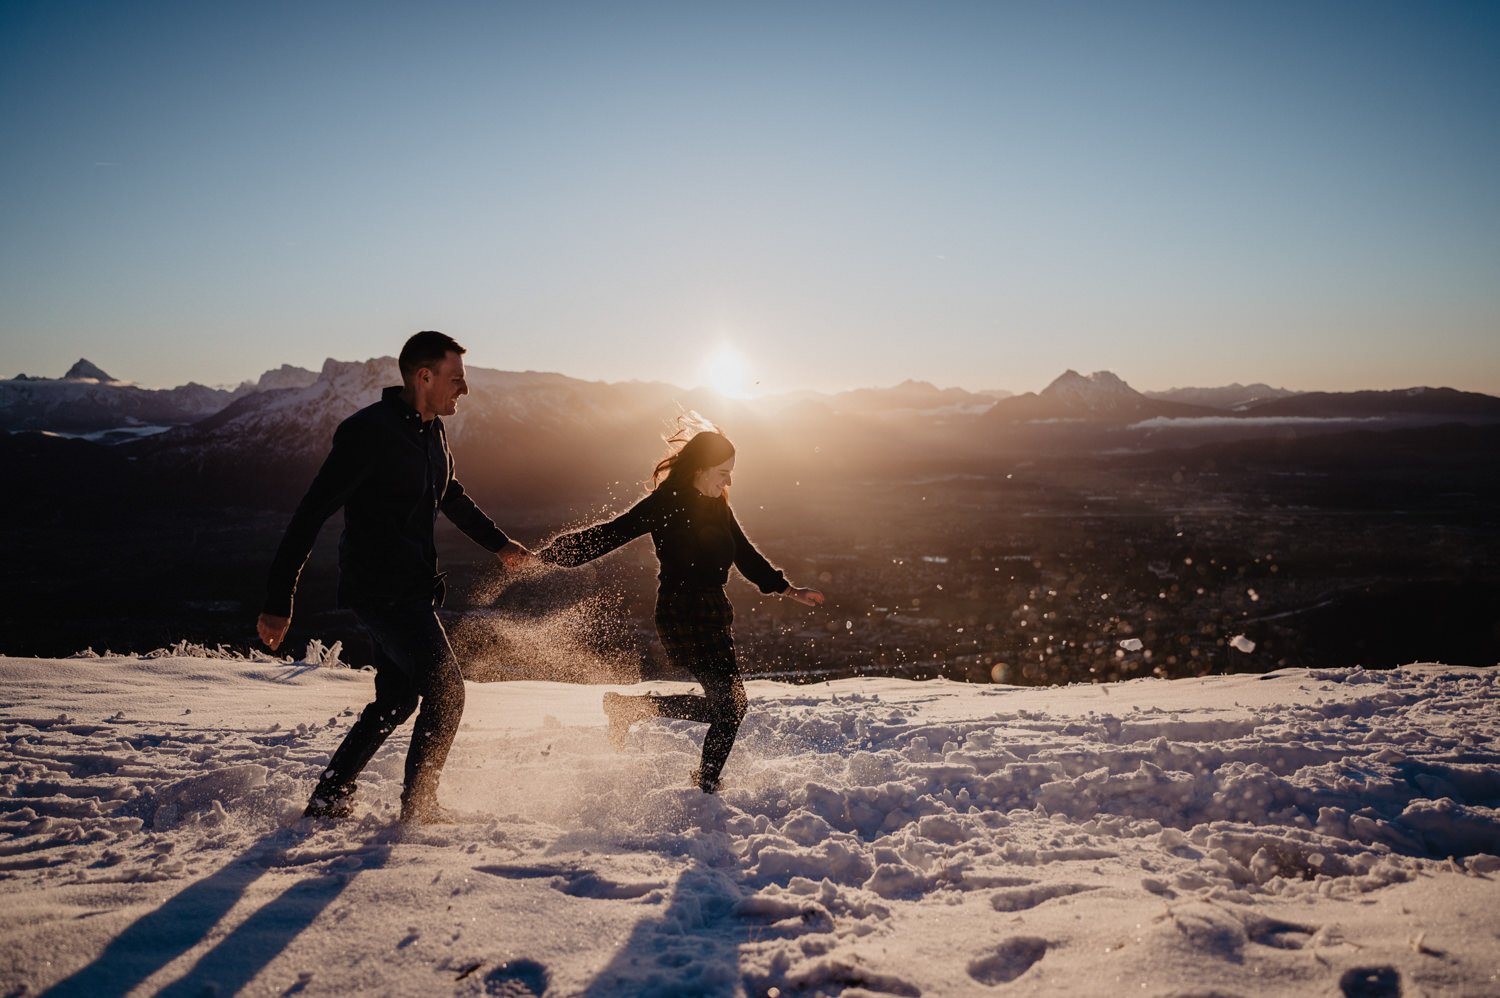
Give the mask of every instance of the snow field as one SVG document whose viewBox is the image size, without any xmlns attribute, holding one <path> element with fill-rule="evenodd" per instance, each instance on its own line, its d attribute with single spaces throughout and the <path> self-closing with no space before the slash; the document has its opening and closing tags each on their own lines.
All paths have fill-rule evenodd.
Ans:
<svg viewBox="0 0 1500 998">
<path fill-rule="evenodd" d="M 703 728 L 679 721 L 638 722 L 623 754 L 609 751 L 598 706 L 604 688 L 548 683 L 470 684 L 466 720 L 446 770 L 442 800 L 471 819 L 459 825 L 405 830 L 394 823 L 407 728 L 379 753 L 362 780 L 358 818 L 340 826 L 297 821 L 311 782 L 370 693 L 368 673 L 265 662 L 115 658 L 59 661 L 2 659 L 0 851 L 0 981 L 5 993 L 194 993 L 209 984 L 223 993 L 690 994 L 1363 994 L 1499 992 L 1500 775 L 1495 768 L 1500 692 L 1496 671 L 1420 665 L 1386 673 L 1334 670 L 1045 690 L 864 679 L 801 687 L 751 682 L 751 707 L 719 798 L 686 787 Z"/>
</svg>

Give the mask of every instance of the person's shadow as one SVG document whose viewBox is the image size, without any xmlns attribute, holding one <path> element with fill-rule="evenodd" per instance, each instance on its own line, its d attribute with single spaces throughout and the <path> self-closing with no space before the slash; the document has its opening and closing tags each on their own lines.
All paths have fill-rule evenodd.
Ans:
<svg viewBox="0 0 1500 998">
<path fill-rule="evenodd" d="M 200 942 L 245 894 L 249 887 L 269 870 L 277 868 L 286 851 L 310 836 L 313 830 L 300 826 L 271 832 L 214 873 L 194 883 L 143 916 L 115 937 L 95 960 L 43 992 L 44 998 L 127 993 Z M 252 914 L 205 953 L 180 979 L 162 989 L 158 995 L 177 996 L 239 992 L 345 889 L 353 874 L 341 872 L 301 879 Z M 381 834 L 351 843 L 346 855 L 359 859 L 359 870 L 384 865 L 392 847 Z"/>
<path fill-rule="evenodd" d="M 620 998 L 632 995 L 692 995 L 696 998 L 718 998 L 739 993 L 762 994 L 780 980 L 745 973 L 740 968 L 741 949 L 754 943 L 833 931 L 833 924 L 827 912 L 817 905 L 807 905 L 797 917 L 782 911 L 770 916 L 743 903 L 758 891 L 754 878 L 748 880 L 737 862 L 724 855 L 721 866 L 693 858 L 675 882 L 668 905 L 658 918 L 641 920 L 611 960 L 580 993 L 585 998 Z"/>
<path fill-rule="evenodd" d="M 727 872 L 694 862 L 677 880 L 667 909 L 656 919 L 646 919 L 636 925 L 630 937 L 581 994 L 587 998 L 614 998 L 634 994 L 689 994 L 710 998 L 738 993 L 742 984 L 738 971 L 725 975 L 723 967 L 737 967 L 739 950 L 763 924 L 747 923 L 738 915 L 737 906 L 746 893 Z"/>
</svg>

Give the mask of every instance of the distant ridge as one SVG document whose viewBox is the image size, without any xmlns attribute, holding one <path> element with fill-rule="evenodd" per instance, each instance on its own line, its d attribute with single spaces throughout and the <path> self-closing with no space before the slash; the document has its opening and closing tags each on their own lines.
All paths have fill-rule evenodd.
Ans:
<svg viewBox="0 0 1500 998">
<path fill-rule="evenodd" d="M 1295 396 L 1298 392 L 1282 388 L 1275 388 L 1263 383 L 1244 385 L 1234 383 L 1227 386 L 1211 388 L 1189 387 L 1142 393 L 1153 399 L 1205 406 L 1225 410 L 1242 410 L 1271 400 Z"/>
<path fill-rule="evenodd" d="M 1342 393 L 1310 392 L 1265 402 L 1247 409 L 1246 414 L 1255 416 L 1336 417 L 1374 417 L 1383 415 L 1472 416 L 1500 418 L 1500 398 L 1475 392 L 1466 392 L 1450 388 L 1413 387 L 1399 390 L 1346 392 Z"/>
<path fill-rule="evenodd" d="M 1106 425 L 1138 422 L 1151 419 L 1238 418 L 1283 418 L 1334 419 L 1391 417 L 1500 419 L 1500 398 L 1479 393 L 1432 387 L 1344 392 L 1295 392 L 1262 384 L 1234 384 L 1218 388 L 1176 388 L 1165 392 L 1141 393 L 1111 372 L 1101 371 L 1085 376 L 1070 368 L 1039 393 L 1028 393 L 999 401 L 983 417 L 989 423 L 1079 422 Z"/>
<path fill-rule="evenodd" d="M 264 372 L 256 382 L 245 382 L 234 392 L 238 396 L 257 391 L 269 391 L 292 388 L 301 388 L 309 386 L 318 380 L 320 373 L 283 363 L 279 368 Z"/>
<path fill-rule="evenodd" d="M 993 392 L 972 392 L 959 388 L 939 388 L 929 382 L 908 379 L 890 388 L 862 388 L 841 392 L 827 399 L 829 405 L 838 411 L 859 413 L 972 409 L 977 413 L 1009 393 Z"/>
</svg>

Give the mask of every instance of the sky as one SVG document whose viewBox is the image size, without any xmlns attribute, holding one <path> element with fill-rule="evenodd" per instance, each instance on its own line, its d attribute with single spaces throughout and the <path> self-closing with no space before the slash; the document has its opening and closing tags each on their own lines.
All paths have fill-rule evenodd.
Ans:
<svg viewBox="0 0 1500 998">
<path fill-rule="evenodd" d="M 466 344 L 470 366 L 555 371 L 591 380 L 721 384 L 747 394 L 894 384 L 908 378 L 975 389 L 1039 390 L 1064 369 L 1111 370 L 1142 390 L 1255 382 L 1324 391 L 1438 385 L 1500 394 L 1500 8 L 1482 2 L 1118 3 L 925 2 L 587 3 L 0 3 L 0 375 L 61 375 L 79 356 L 140 385 L 233 384 L 273 367 L 392 355 L 411 331 L 439 328 Z"/>
</svg>

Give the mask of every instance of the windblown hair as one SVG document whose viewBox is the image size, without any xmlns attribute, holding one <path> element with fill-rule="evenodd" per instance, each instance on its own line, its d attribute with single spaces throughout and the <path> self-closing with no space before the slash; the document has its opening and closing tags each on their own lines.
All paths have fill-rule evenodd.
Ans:
<svg viewBox="0 0 1500 998">
<path fill-rule="evenodd" d="M 665 438 L 669 452 L 654 468 L 650 483 L 653 489 L 666 484 L 680 489 L 690 486 L 696 473 L 723 463 L 735 455 L 735 448 L 726 436 L 695 413 L 689 412 L 678 417 L 673 432 Z"/>
<path fill-rule="evenodd" d="M 416 333 L 407 340 L 398 356 L 398 366 L 404 379 L 412 377 L 421 368 L 435 369 L 448 353 L 465 354 L 466 350 L 451 337 L 441 332 L 429 330 Z"/>
</svg>

